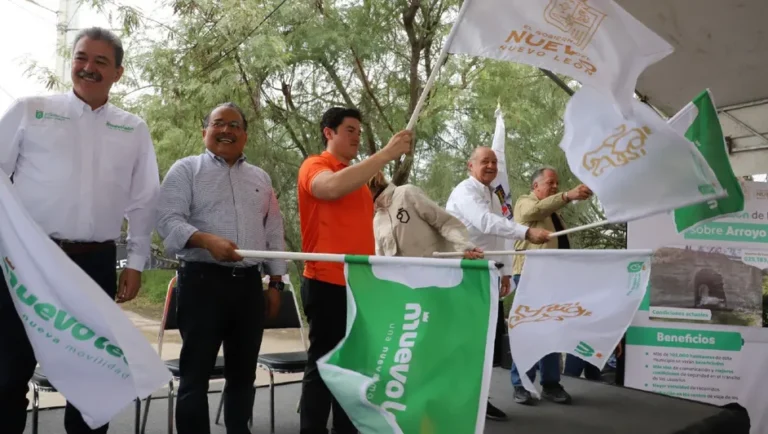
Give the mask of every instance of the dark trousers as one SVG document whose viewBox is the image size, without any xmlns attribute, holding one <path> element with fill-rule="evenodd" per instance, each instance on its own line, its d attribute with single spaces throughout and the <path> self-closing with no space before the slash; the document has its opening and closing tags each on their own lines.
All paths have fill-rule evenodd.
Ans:
<svg viewBox="0 0 768 434">
<path fill-rule="evenodd" d="M 333 349 L 345 336 L 346 328 L 346 287 L 304 278 L 302 282 L 301 291 L 303 305 L 309 324 L 309 337 L 308 362 L 303 381 L 300 414 L 300 434 L 326 434 L 329 415 L 333 413 L 333 432 L 339 434 L 353 434 L 358 432 L 344 411 L 334 398 L 322 379 L 317 368 L 317 360 Z"/>
<path fill-rule="evenodd" d="M 28 382 L 31 378 L 37 364 L 34 353 L 25 331 L 24 326 L 12 302 L 11 295 L 3 277 L 0 281 L 0 342 L 0 432 L 7 434 L 22 434 L 26 424 L 26 409 L 29 403 L 26 394 L 28 390 Z M 116 250 L 114 246 L 106 246 L 94 252 L 70 254 L 70 258 L 84 271 L 114 300 L 117 288 L 116 261 Z M 92 431 L 83 420 L 79 411 L 67 402 L 65 410 L 64 424 L 67 434 L 95 433 L 100 434 L 107 434 L 108 424 Z"/>
<path fill-rule="evenodd" d="M 596 366 L 589 363 L 576 356 L 567 353 L 563 374 L 575 377 L 580 377 L 583 371 L 585 379 L 599 381 L 603 378 L 600 369 Z"/>
<path fill-rule="evenodd" d="M 207 395 L 211 373 L 215 365 L 219 350 L 223 342 L 226 384 L 223 392 L 225 425 L 228 434 L 249 434 L 248 422 L 253 412 L 253 391 L 257 361 L 264 331 L 265 304 L 260 273 L 257 267 L 238 269 L 211 264 L 188 262 L 182 264 L 178 272 L 178 324 L 182 339 L 182 347 L 180 355 L 180 383 L 178 393 L 176 415 L 176 426 L 179 434 L 210 434 L 210 425 Z"/>
<path fill-rule="evenodd" d="M 508 344 L 507 323 L 505 318 L 503 301 L 499 301 L 498 312 L 494 345 L 493 362 L 493 366 L 502 366 L 504 361 L 505 354 L 508 347 L 505 343 Z"/>
</svg>

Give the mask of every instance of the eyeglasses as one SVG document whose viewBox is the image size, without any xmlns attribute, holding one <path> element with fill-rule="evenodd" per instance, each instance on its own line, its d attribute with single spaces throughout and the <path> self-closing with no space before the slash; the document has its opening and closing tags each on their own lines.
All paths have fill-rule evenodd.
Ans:
<svg viewBox="0 0 768 434">
<path fill-rule="evenodd" d="M 240 122 L 236 121 L 232 121 L 228 123 L 227 122 L 219 121 L 215 121 L 208 125 L 215 129 L 221 130 L 228 126 L 230 129 L 238 131 L 242 129 L 242 126 Z"/>
</svg>

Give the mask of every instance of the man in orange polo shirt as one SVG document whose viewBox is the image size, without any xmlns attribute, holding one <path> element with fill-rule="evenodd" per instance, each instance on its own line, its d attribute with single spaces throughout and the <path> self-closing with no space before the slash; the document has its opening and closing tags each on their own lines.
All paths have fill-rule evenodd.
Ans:
<svg viewBox="0 0 768 434">
<path fill-rule="evenodd" d="M 402 131 L 396 134 L 383 149 L 361 162 L 350 165 L 351 160 L 357 158 L 361 132 L 360 124 L 361 114 L 357 109 L 332 108 L 324 113 L 320 127 L 326 150 L 319 155 L 307 158 L 300 168 L 298 178 L 298 199 L 303 252 L 369 255 L 375 255 L 375 248 L 373 224 L 374 209 L 372 197 L 366 183 L 388 163 L 399 158 L 410 150 L 412 135 L 410 131 Z M 306 261 L 301 291 L 304 310 L 310 326 L 309 336 L 308 363 L 303 381 L 300 414 L 300 434 L 327 434 L 328 416 L 333 409 L 333 432 L 337 434 L 357 433 L 356 429 L 323 382 L 316 365 L 317 360 L 335 347 L 346 334 L 346 285 L 343 264 Z"/>
</svg>

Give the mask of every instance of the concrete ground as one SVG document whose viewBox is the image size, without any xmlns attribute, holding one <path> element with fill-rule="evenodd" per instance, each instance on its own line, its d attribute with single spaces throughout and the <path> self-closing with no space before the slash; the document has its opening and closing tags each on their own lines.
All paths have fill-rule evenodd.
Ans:
<svg viewBox="0 0 768 434">
<path fill-rule="evenodd" d="M 296 329 L 280 329 L 278 330 L 265 330 L 261 350 L 262 354 L 277 352 L 305 351 L 302 343 L 300 331 Z M 160 321 L 144 317 L 132 311 L 124 310 L 124 312 L 157 350 L 158 334 L 160 327 Z M 177 330 L 165 331 L 163 345 L 162 360 L 178 359 L 181 348 L 181 339 Z M 58 393 L 40 393 L 40 408 L 61 406 L 65 404 L 63 396 Z M 275 382 L 280 383 L 301 380 L 304 374 L 275 374 Z M 268 384 L 268 376 L 265 371 L 258 370 L 256 380 L 257 385 L 263 385 Z M 219 389 L 223 384 L 223 380 L 211 381 L 211 389 Z M 32 394 L 30 390 L 28 397 L 31 409 Z"/>
</svg>

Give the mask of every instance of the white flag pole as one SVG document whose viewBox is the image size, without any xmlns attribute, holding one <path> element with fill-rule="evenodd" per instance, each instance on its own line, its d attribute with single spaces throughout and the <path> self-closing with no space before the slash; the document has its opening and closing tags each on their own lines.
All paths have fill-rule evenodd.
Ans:
<svg viewBox="0 0 768 434">
<path fill-rule="evenodd" d="M 540 255 L 544 254 L 551 255 L 571 255 L 575 254 L 584 255 L 600 255 L 605 254 L 606 250 L 602 249 L 536 249 L 538 250 L 518 251 L 513 250 L 505 251 L 486 251 L 483 255 L 490 256 L 523 255 Z M 655 250 L 647 249 L 608 249 L 617 254 L 652 254 Z M 432 256 L 443 258 L 456 258 L 464 256 L 464 252 L 434 252 Z"/>
<path fill-rule="evenodd" d="M 483 252 L 484 256 L 519 255 L 525 255 L 527 251 L 506 250 L 508 251 L 489 251 Z M 442 258 L 460 258 L 464 256 L 466 252 L 433 252 L 433 257 Z"/>
<path fill-rule="evenodd" d="M 448 35 L 442 49 L 434 68 L 427 80 L 409 121 L 405 130 L 413 130 L 416 124 L 421 111 L 440 70 L 444 64 L 448 56 L 450 47 L 466 10 L 471 0 L 465 0 L 460 9 L 456 20 L 453 25 L 451 30 Z M 401 164 L 405 159 L 405 155 L 401 159 Z"/>
<path fill-rule="evenodd" d="M 274 251 L 235 250 L 236 253 L 245 258 L 270 259 L 295 260 L 306 261 L 345 263 L 348 255 L 340 254 L 302 253 L 296 252 Z M 386 256 L 364 255 L 350 255 L 353 256 L 364 256 L 368 258 L 368 262 L 372 265 L 379 264 L 387 264 L 410 265 L 453 267 L 457 266 L 456 261 L 435 258 L 423 257 L 406 257 Z"/>
<path fill-rule="evenodd" d="M 601 221 L 595 222 L 592 223 L 571 228 L 556 232 L 551 233 L 549 237 L 555 237 L 572 233 L 581 231 L 595 228 L 609 224 L 614 223 L 609 220 L 605 220 Z"/>
</svg>

